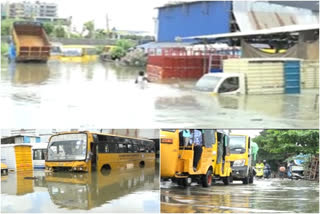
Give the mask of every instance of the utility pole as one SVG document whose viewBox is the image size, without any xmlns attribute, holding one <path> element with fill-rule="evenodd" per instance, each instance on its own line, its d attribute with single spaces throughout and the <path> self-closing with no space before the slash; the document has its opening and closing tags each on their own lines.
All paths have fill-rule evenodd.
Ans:
<svg viewBox="0 0 320 214">
<path fill-rule="evenodd" d="M 108 14 L 106 14 L 106 28 L 109 33 L 110 28 L 109 30 L 109 21 L 110 21 L 108 17 Z"/>
</svg>

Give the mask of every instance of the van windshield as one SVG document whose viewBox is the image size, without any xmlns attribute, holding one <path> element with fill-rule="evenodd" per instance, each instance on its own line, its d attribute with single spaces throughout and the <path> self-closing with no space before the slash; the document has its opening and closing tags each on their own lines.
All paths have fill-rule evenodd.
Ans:
<svg viewBox="0 0 320 214">
<path fill-rule="evenodd" d="M 212 92 L 213 92 L 215 88 L 216 88 L 218 83 L 221 79 L 223 77 L 214 76 L 210 76 L 206 75 L 201 78 L 200 79 L 196 84 L 195 89 L 199 91 Z"/>
<path fill-rule="evenodd" d="M 87 146 L 87 142 L 86 135 L 84 134 L 65 134 L 67 135 L 63 135 L 53 136 L 50 141 L 48 149 L 48 161 L 61 161 L 66 160 L 70 161 L 75 160 L 84 160 L 86 157 Z"/>
<path fill-rule="evenodd" d="M 230 153 L 235 154 L 241 154 L 245 153 L 246 149 L 246 137 L 244 136 L 230 136 L 229 146 L 230 150 Z"/>
</svg>

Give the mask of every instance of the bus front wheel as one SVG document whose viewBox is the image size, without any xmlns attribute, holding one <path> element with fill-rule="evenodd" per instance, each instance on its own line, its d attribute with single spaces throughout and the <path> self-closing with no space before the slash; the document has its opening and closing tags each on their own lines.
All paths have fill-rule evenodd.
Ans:
<svg viewBox="0 0 320 214">
<path fill-rule="evenodd" d="M 207 187 L 211 186 L 212 182 L 212 173 L 211 169 L 209 169 L 206 174 L 207 175 L 203 175 L 202 178 L 202 185 L 203 187 Z"/>
</svg>

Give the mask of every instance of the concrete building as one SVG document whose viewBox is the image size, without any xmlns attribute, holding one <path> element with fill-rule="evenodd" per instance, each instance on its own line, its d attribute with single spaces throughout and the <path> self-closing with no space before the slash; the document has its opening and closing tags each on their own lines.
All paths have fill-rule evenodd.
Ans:
<svg viewBox="0 0 320 214">
<path fill-rule="evenodd" d="M 39 136 L 35 136 L 19 135 L 14 135 L 16 136 L 5 137 L 1 139 L 1 144 L 14 144 L 31 143 L 41 143 L 40 138 Z"/>
<path fill-rule="evenodd" d="M 24 1 L 22 2 L 6 2 L 1 4 L 1 15 L 3 19 L 8 18 L 19 18 L 23 19 L 27 18 L 44 17 L 57 17 L 57 11 L 58 9 L 57 4 L 37 1 L 35 2 Z"/>
<path fill-rule="evenodd" d="M 200 35 L 217 34 L 235 32 L 239 31 L 244 32 L 256 30 L 290 25 L 313 24 L 319 24 L 319 12 L 306 6 L 302 7 L 301 4 L 294 4 L 288 5 L 264 1 L 194 1 L 188 2 L 167 4 L 158 8 L 158 19 L 154 21 L 157 23 L 156 29 L 158 42 L 174 42 L 177 37 L 186 37 Z"/>
</svg>

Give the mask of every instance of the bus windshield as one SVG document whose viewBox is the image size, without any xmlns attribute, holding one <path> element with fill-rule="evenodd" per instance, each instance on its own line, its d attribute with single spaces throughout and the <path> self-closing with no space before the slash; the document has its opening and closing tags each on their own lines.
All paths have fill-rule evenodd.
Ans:
<svg viewBox="0 0 320 214">
<path fill-rule="evenodd" d="M 86 134 L 67 134 L 65 135 L 61 135 L 53 136 L 50 141 L 48 149 L 48 161 L 53 161 L 70 160 L 68 161 L 77 160 L 84 160 L 86 157 L 87 143 Z"/>
<path fill-rule="evenodd" d="M 235 154 L 241 154 L 245 153 L 246 149 L 246 136 L 230 136 L 229 147 L 230 145 L 230 153 Z"/>
<path fill-rule="evenodd" d="M 195 89 L 199 91 L 212 92 L 213 92 L 221 78 L 222 77 L 214 76 L 210 76 L 204 75 L 196 84 Z"/>
</svg>

